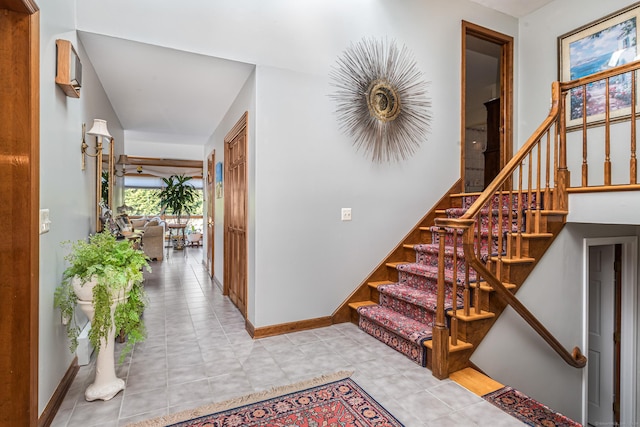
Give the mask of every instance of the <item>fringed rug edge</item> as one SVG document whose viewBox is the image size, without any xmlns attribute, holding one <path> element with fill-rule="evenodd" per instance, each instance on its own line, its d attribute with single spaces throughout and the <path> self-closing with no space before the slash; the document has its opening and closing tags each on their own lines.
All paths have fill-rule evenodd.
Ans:
<svg viewBox="0 0 640 427">
<path fill-rule="evenodd" d="M 306 389 L 323 385 L 349 378 L 353 373 L 353 371 L 339 371 L 299 382 L 281 386 L 277 386 L 267 390 L 257 392 L 223 401 L 205 405 L 195 408 L 134 423 L 127 424 L 127 427 L 161 427 L 214 413 L 228 410 L 284 395 L 301 391 Z"/>
</svg>

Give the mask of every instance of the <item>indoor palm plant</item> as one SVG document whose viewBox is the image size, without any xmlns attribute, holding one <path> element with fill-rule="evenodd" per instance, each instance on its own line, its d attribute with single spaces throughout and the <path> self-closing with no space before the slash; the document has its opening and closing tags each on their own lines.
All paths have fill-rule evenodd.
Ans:
<svg viewBox="0 0 640 427">
<path fill-rule="evenodd" d="M 160 200 L 160 205 L 164 212 L 172 214 L 176 216 L 179 223 L 181 222 L 184 214 L 190 215 L 194 203 L 196 203 L 197 191 L 193 185 L 189 182 L 193 177 L 181 175 L 173 175 L 168 178 L 162 178 L 164 185 L 159 194 Z"/>
<path fill-rule="evenodd" d="M 63 271 L 63 280 L 56 290 L 54 301 L 56 306 L 60 308 L 70 341 L 71 351 L 75 351 L 78 344 L 78 336 L 80 329 L 76 321 L 76 307 L 80 307 L 91 321 L 89 339 L 98 354 L 96 381 L 86 391 L 87 400 L 109 399 L 124 387 L 124 382 L 115 376 L 114 361 L 114 338 L 116 330 L 128 338 L 121 354 L 121 361 L 134 345 L 145 338 L 145 328 L 142 316 L 146 301 L 143 285 L 143 268 L 149 269 L 147 258 L 143 252 L 134 248 L 128 240 L 117 240 L 115 236 L 107 231 L 90 236 L 88 240 L 63 243 L 70 246 L 70 251 L 64 258 L 70 265 Z"/>
<path fill-rule="evenodd" d="M 193 185 L 189 182 L 193 177 L 181 175 L 173 175 L 168 178 L 163 178 L 164 186 L 160 191 L 160 206 L 164 213 L 169 213 L 175 215 L 177 223 L 183 232 L 196 199 L 197 195 L 197 191 Z M 185 242 L 176 237 L 174 243 L 174 249 L 183 249 Z M 186 214 L 188 218 L 182 218 Z M 185 237 L 183 233 L 182 238 Z"/>
</svg>

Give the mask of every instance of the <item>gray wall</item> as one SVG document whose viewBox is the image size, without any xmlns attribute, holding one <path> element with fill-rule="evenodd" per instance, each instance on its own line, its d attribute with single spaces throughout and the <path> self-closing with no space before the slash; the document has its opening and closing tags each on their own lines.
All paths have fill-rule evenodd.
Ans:
<svg viewBox="0 0 640 427">
<path fill-rule="evenodd" d="M 330 315 L 390 250 L 460 176 L 460 51 L 461 19 L 517 37 L 517 20 L 466 0 L 440 1 L 393 1 L 306 1 L 303 5 L 282 0 L 266 3 L 251 1 L 181 2 L 179 10 L 172 14 L 149 0 L 136 2 L 116 0 L 78 2 L 78 27 L 82 30 L 255 64 L 255 111 L 250 116 L 250 173 L 249 287 L 248 318 L 257 327 L 267 326 Z M 431 132 L 414 157 L 399 163 L 376 165 L 352 148 L 351 141 L 338 130 L 327 74 L 345 48 L 365 37 L 387 37 L 410 49 L 430 86 L 433 120 Z M 217 129 L 204 152 L 217 147 L 217 159 L 221 159 L 223 137 L 239 117 L 236 113 Z M 222 282 L 222 233 L 216 233 L 216 278 Z M 340 222 L 340 208 L 353 208 L 353 221 Z M 222 201 L 216 201 L 217 230 L 222 228 Z"/>
<path fill-rule="evenodd" d="M 95 230 L 94 200 L 95 159 L 87 158 L 87 169 L 82 172 L 80 150 L 83 122 L 90 128 L 94 118 L 106 119 L 110 133 L 114 136 L 118 152 L 122 153 L 123 139 L 122 128 L 82 47 L 77 40 L 75 29 L 75 0 L 57 0 L 39 3 L 41 28 L 40 33 L 41 62 L 40 84 L 40 207 L 50 210 L 51 227 L 49 232 L 40 236 L 39 347 L 39 412 L 43 411 L 74 357 L 69 352 L 65 329 L 61 324 L 60 312 L 52 306 L 55 287 L 60 283 L 64 266 L 62 241 L 82 239 Z M 56 54 L 55 41 L 59 38 L 70 40 L 77 50 L 83 65 L 83 81 L 80 99 L 66 97 L 60 88 L 55 84 Z M 91 146 L 94 142 L 87 138 Z"/>
</svg>

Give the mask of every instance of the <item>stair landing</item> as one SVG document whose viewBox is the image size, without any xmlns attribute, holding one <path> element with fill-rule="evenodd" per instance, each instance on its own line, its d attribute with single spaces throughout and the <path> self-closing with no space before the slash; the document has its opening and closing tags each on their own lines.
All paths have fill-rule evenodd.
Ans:
<svg viewBox="0 0 640 427">
<path fill-rule="evenodd" d="M 465 368 L 450 374 L 450 379 L 477 395 L 481 397 L 504 387 L 504 385 L 472 368 Z"/>
</svg>

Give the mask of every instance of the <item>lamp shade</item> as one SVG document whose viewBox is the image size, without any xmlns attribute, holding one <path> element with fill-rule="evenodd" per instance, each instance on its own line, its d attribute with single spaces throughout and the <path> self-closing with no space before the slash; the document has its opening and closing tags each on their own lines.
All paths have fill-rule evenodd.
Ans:
<svg viewBox="0 0 640 427">
<path fill-rule="evenodd" d="M 126 155 L 120 155 L 118 159 L 117 163 L 123 165 L 129 164 L 128 156 Z"/>
<path fill-rule="evenodd" d="M 111 138 L 111 136 L 107 128 L 107 125 L 106 120 L 98 119 L 94 119 L 94 122 L 92 128 L 86 134 L 100 136 Z"/>
</svg>

